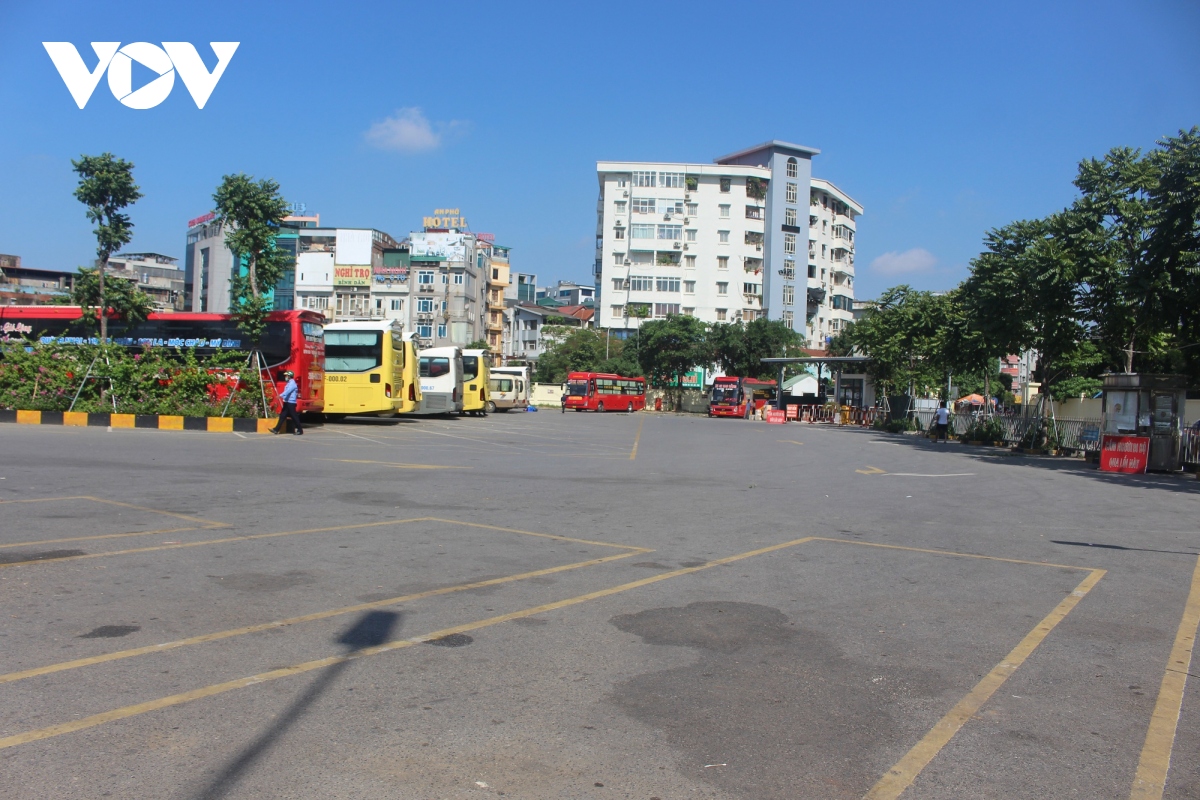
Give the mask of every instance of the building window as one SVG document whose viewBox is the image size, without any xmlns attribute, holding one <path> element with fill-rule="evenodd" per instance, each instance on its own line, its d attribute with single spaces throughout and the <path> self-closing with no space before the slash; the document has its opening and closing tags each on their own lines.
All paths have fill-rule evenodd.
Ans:
<svg viewBox="0 0 1200 800">
<path fill-rule="evenodd" d="M 492 280 L 494 281 L 498 281 L 499 279 L 499 270 L 497 269 L 493 269 L 492 272 Z"/>
<path fill-rule="evenodd" d="M 795 278 L 795 263 L 794 259 L 785 259 L 784 262 L 783 277 L 790 280 Z"/>
<path fill-rule="evenodd" d="M 797 214 L 795 209 L 790 207 L 785 209 L 785 224 L 791 226 L 796 226 Z"/>
<path fill-rule="evenodd" d="M 784 253 L 794 255 L 796 252 L 796 235 L 792 233 L 785 233 L 784 238 Z"/>
<path fill-rule="evenodd" d="M 727 256 L 717 256 L 717 263 L 718 269 L 728 269 L 729 257 Z"/>
<path fill-rule="evenodd" d="M 822 259 L 826 258 L 827 250 L 827 245 L 822 243 L 821 248 L 821 257 Z"/>
<path fill-rule="evenodd" d="M 697 241 L 697 230 L 693 229 L 688 229 L 685 233 L 685 240 L 689 242 L 693 242 Z"/>
<path fill-rule="evenodd" d="M 722 230 L 718 232 L 719 243 L 729 243 L 729 230 Z"/>
<path fill-rule="evenodd" d="M 612 281 L 612 289 L 615 291 L 623 291 L 626 287 L 626 281 L 621 278 L 613 278 Z"/>
<path fill-rule="evenodd" d="M 432 338 L 433 330 L 432 326 L 427 324 L 417 325 L 417 335 L 423 339 L 428 339 Z"/>
<path fill-rule="evenodd" d="M 445 285 L 449 283 L 449 276 L 448 272 L 443 271 L 441 274 L 441 283 Z"/>
<path fill-rule="evenodd" d="M 394 311 L 403 311 L 403 299 L 392 299 L 390 302 L 390 309 Z"/>
<path fill-rule="evenodd" d="M 624 305 L 611 305 L 611 315 L 614 317 L 622 317 L 624 314 Z"/>
<path fill-rule="evenodd" d="M 632 213 L 637 214 L 651 214 L 655 213 L 656 207 L 656 202 L 654 198 L 644 198 L 634 197 L 632 200 Z"/>
<path fill-rule="evenodd" d="M 616 214 L 625 214 L 627 205 L 626 201 L 622 200 L 614 201 L 615 211 Z"/>
<path fill-rule="evenodd" d="M 616 177 L 616 184 L 618 188 L 625 188 L 627 185 L 627 176 L 621 175 Z"/>
<path fill-rule="evenodd" d="M 763 207 L 755 205 L 747 205 L 745 208 L 745 217 L 748 219 L 752 219 L 759 220 L 763 219 Z"/>
<path fill-rule="evenodd" d="M 430 298 L 417 298 L 417 313 L 432 313 L 434 310 L 434 301 Z"/>
<path fill-rule="evenodd" d="M 729 218 L 730 214 L 730 210 L 731 206 L 727 204 L 719 205 L 719 216 L 722 218 Z"/>
<path fill-rule="evenodd" d="M 761 284 L 755 283 L 743 283 L 743 294 L 760 295 L 761 293 Z"/>
<path fill-rule="evenodd" d="M 808 278 L 816 278 L 816 264 L 808 264 Z"/>
<path fill-rule="evenodd" d="M 625 237 L 625 227 L 616 227 L 614 230 L 614 240 L 623 240 Z"/>
<path fill-rule="evenodd" d="M 716 317 L 717 321 L 725 321 L 727 318 L 727 310 L 723 308 L 716 308 Z"/>
<path fill-rule="evenodd" d="M 695 307 L 683 307 L 680 312 L 685 316 L 695 316 Z"/>
<path fill-rule="evenodd" d="M 664 240 L 679 241 L 682 237 L 683 229 L 681 225 L 657 225 L 657 239 Z"/>
<path fill-rule="evenodd" d="M 794 316 L 792 311 L 785 310 L 782 315 L 782 318 L 785 325 L 790 328 L 793 327 L 794 321 Z"/>
<path fill-rule="evenodd" d="M 670 315 L 678 315 L 680 312 L 680 304 L 660 303 L 654 303 L 654 316 L 657 318 L 664 318 Z"/>
<path fill-rule="evenodd" d="M 646 276 L 630 276 L 628 284 L 629 291 L 652 291 L 654 286 L 652 277 Z"/>
<path fill-rule="evenodd" d="M 653 239 L 655 235 L 655 226 L 648 224 L 634 224 L 630 226 L 630 235 L 632 239 Z"/>
<path fill-rule="evenodd" d="M 685 255 L 684 260 L 684 264 L 686 268 L 695 269 L 696 265 L 696 255 Z"/>
<path fill-rule="evenodd" d="M 728 295 L 728 282 L 719 282 L 716 284 L 717 288 L 717 295 Z"/>
<path fill-rule="evenodd" d="M 687 294 L 694 294 L 695 292 L 696 281 L 693 280 L 683 281 L 683 292 Z"/>
<path fill-rule="evenodd" d="M 454 284 L 458 285 L 462 285 L 464 282 L 464 273 L 460 272 L 456 272 L 454 275 Z"/>
<path fill-rule="evenodd" d="M 788 182 L 786 185 L 785 196 L 785 201 L 788 203 L 797 203 L 797 184 Z"/>
<path fill-rule="evenodd" d="M 431 271 L 418 271 L 417 276 L 417 281 L 418 285 L 432 285 L 434 282 L 434 273 Z"/>
<path fill-rule="evenodd" d="M 625 257 L 625 253 L 613 252 L 613 263 L 618 266 L 623 265 Z"/>
<path fill-rule="evenodd" d="M 788 305 L 786 306 L 794 305 L 794 286 L 785 284 L 783 287 L 783 300 L 782 298 L 783 305 Z"/>
<path fill-rule="evenodd" d="M 698 204 L 694 203 L 687 203 L 687 214 L 690 218 L 698 215 Z"/>
<path fill-rule="evenodd" d="M 677 277 L 658 277 L 656 280 L 656 291 L 661 292 L 679 292 L 681 280 Z"/>
<path fill-rule="evenodd" d="M 731 178 L 723 177 L 725 178 L 720 178 L 720 192 L 725 193 L 729 193 L 731 190 Z"/>
<path fill-rule="evenodd" d="M 656 187 L 656 173 L 653 171 L 636 171 L 632 173 L 633 187 Z"/>
<path fill-rule="evenodd" d="M 797 159 L 793 157 L 789 157 L 786 163 L 786 175 L 790 178 L 794 178 L 798 176 L 798 164 Z"/>
<path fill-rule="evenodd" d="M 447 326 L 444 324 L 439 324 L 437 327 L 437 338 L 446 338 L 447 332 L 446 334 Z"/>
<path fill-rule="evenodd" d="M 662 172 L 658 176 L 658 186 L 662 188 L 684 188 L 685 184 L 685 178 L 684 173 Z"/>
</svg>

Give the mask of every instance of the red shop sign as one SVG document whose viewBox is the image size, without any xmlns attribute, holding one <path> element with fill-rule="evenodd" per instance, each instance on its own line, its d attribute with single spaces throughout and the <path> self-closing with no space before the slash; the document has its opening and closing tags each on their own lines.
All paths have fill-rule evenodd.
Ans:
<svg viewBox="0 0 1200 800">
<path fill-rule="evenodd" d="M 1149 437 L 1127 436 L 1106 434 L 1102 438 L 1100 460 L 1100 471 L 1134 474 L 1145 473 L 1148 465 Z"/>
<path fill-rule="evenodd" d="M 776 409 L 768 409 L 766 412 L 766 421 L 771 424 L 784 424 L 786 420 L 784 411 Z"/>
</svg>

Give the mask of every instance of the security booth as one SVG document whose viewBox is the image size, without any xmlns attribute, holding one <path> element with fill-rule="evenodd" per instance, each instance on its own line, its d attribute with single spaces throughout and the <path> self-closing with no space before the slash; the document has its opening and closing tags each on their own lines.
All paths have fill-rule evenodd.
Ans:
<svg viewBox="0 0 1200 800">
<path fill-rule="evenodd" d="M 1120 472 L 1175 471 L 1182 469 L 1184 453 L 1181 444 L 1181 433 L 1186 396 L 1186 377 L 1181 375 L 1126 373 L 1103 374 L 1103 436 L 1101 446 L 1101 468 Z"/>
</svg>

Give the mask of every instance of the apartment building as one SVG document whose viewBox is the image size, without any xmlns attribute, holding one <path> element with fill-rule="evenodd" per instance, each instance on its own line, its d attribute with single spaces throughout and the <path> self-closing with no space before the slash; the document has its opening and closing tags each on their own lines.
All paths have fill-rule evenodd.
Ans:
<svg viewBox="0 0 1200 800">
<path fill-rule="evenodd" d="M 491 243 L 486 243 L 485 251 L 489 265 L 487 295 L 487 319 L 485 324 L 486 338 L 491 352 L 498 355 L 503 354 L 506 332 L 510 330 L 506 322 L 506 295 L 511 284 L 510 275 L 509 248 Z"/>
<path fill-rule="evenodd" d="M 131 281 L 150 298 L 155 312 L 185 311 L 185 272 L 179 268 L 177 258 L 155 253 L 120 253 L 110 257 L 106 275 Z"/>
<path fill-rule="evenodd" d="M 646 319 L 664 318 L 672 314 L 689 314 L 709 322 L 751 321 L 760 317 L 780 320 L 805 337 L 810 348 L 824 349 L 831 325 L 849 317 L 853 293 L 853 236 L 862 207 L 827 181 L 812 179 L 811 162 L 820 150 L 775 140 L 701 164 L 600 161 L 597 165 L 600 194 L 597 209 L 595 276 L 599 325 L 625 337 Z M 813 234 L 826 222 L 826 235 Z M 806 261 L 804 238 L 810 239 Z"/>
</svg>

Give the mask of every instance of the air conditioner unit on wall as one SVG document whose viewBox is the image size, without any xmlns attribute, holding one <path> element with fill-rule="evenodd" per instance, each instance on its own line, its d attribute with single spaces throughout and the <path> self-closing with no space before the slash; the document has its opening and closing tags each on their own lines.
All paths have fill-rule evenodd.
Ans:
<svg viewBox="0 0 1200 800">
<path fill-rule="evenodd" d="M 623 263 L 626 266 L 632 265 L 630 259 L 626 258 Z"/>
</svg>

